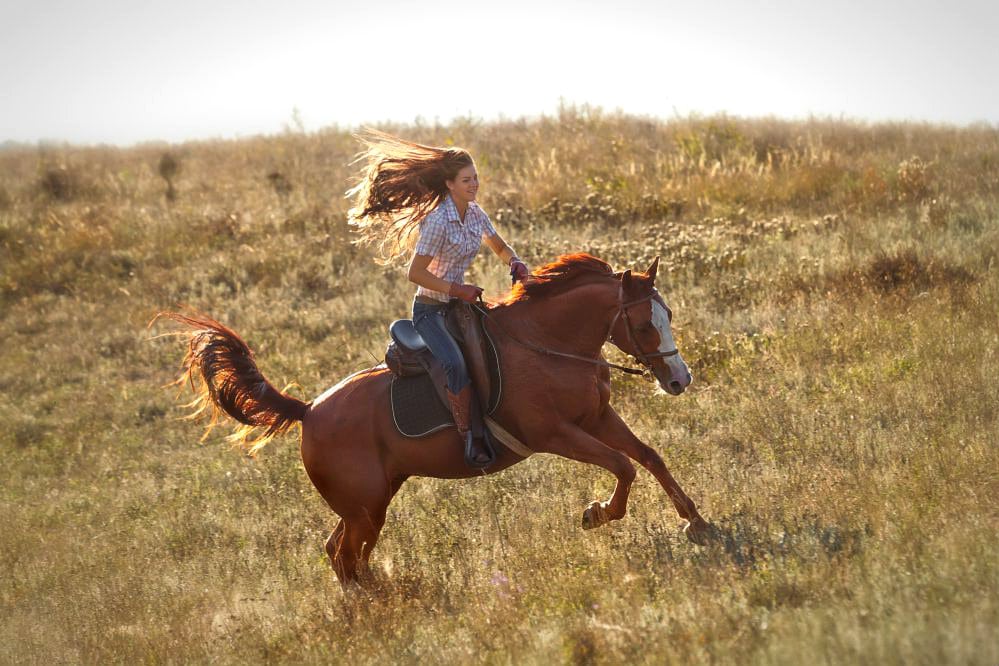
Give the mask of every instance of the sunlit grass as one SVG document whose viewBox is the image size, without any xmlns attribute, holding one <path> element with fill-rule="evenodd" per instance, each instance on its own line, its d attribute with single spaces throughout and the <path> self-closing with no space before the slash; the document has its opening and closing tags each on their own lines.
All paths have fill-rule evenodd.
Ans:
<svg viewBox="0 0 999 666">
<path fill-rule="evenodd" d="M 570 107 L 539 121 L 386 128 L 420 141 L 463 144 L 477 157 L 484 207 L 524 258 L 534 265 L 567 251 L 587 250 L 624 269 L 663 255 L 659 285 L 676 313 L 675 331 L 696 382 L 680 399 L 657 395 L 643 378 L 614 377 L 614 403 L 641 438 L 661 452 L 677 479 L 720 529 L 720 544 L 702 549 L 687 542 L 662 490 L 640 471 L 626 519 L 588 533 L 578 527 L 583 507 L 613 489 L 609 474 L 550 456 L 537 456 L 500 475 L 468 482 L 414 479 L 397 496 L 373 559 L 377 580 L 374 590 L 343 596 L 321 547 L 335 520 L 303 474 L 294 436 L 275 441 L 254 461 L 227 447 L 221 429 L 204 442 L 167 385 L 179 371 L 181 344 L 145 327 L 155 311 L 187 304 L 231 325 L 249 341 L 266 376 L 307 400 L 384 352 L 387 322 L 407 314 L 411 293 L 401 271 L 379 269 L 350 239 L 345 222 L 354 141 L 342 131 L 177 146 L 0 153 L 0 373 L 3 465 L 0 522 L 0 662 L 258 661 L 676 663 L 995 663 L 999 658 L 999 456 L 996 449 L 999 360 L 999 133 L 993 129 L 710 118 L 658 122 Z M 483 254 L 470 275 L 496 297 L 509 284 L 504 268 Z"/>
</svg>

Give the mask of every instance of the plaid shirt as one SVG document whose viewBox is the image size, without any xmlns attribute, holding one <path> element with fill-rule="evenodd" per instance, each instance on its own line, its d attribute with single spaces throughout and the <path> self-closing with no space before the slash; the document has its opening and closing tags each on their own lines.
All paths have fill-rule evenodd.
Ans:
<svg viewBox="0 0 999 666">
<path fill-rule="evenodd" d="M 479 251 L 483 239 L 497 234 L 485 212 L 474 202 L 469 203 L 463 224 L 452 198 L 449 193 L 442 202 L 421 221 L 415 254 L 434 257 L 427 268 L 432 274 L 449 282 L 463 283 L 464 274 Z M 450 296 L 418 285 L 417 294 L 446 302 Z"/>
</svg>

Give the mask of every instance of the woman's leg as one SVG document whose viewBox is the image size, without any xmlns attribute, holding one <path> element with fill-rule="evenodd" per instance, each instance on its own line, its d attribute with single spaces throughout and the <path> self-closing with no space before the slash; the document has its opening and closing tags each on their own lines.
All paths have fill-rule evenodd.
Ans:
<svg viewBox="0 0 999 666">
<path fill-rule="evenodd" d="M 459 394 L 464 387 L 470 383 L 470 379 L 463 355 L 455 340 L 447 330 L 445 324 L 444 310 L 445 306 L 432 306 L 415 303 L 413 316 L 414 326 L 426 343 L 432 354 L 440 361 L 446 372 L 448 388 L 453 394 Z"/>
<path fill-rule="evenodd" d="M 486 435 L 484 426 L 476 425 L 474 429 L 476 433 L 482 432 L 482 437 L 473 437 L 472 410 L 476 408 L 473 389 L 463 355 L 458 345 L 446 328 L 445 321 L 445 306 L 430 306 L 415 302 L 413 319 L 415 327 L 433 354 L 445 368 L 447 379 L 447 393 L 455 425 L 464 442 L 466 462 L 471 466 L 480 468 L 485 467 L 492 463 L 495 457 L 485 439 Z"/>
</svg>

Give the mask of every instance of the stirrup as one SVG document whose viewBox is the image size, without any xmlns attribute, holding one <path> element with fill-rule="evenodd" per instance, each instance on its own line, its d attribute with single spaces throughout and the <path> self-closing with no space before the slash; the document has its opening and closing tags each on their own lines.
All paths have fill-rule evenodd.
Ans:
<svg viewBox="0 0 999 666">
<path fill-rule="evenodd" d="M 470 467 L 477 469 L 483 469 L 488 467 L 495 462 L 496 456 L 487 428 L 483 426 L 482 446 L 477 448 L 471 430 L 466 433 L 464 456 L 466 464 Z M 477 461 L 473 456 L 473 449 L 479 448 L 478 452 L 480 457 L 485 456 L 482 461 Z"/>
</svg>

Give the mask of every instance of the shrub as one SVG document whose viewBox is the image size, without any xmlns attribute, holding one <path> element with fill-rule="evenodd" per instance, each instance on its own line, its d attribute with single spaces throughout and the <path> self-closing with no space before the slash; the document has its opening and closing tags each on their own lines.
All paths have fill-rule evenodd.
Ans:
<svg viewBox="0 0 999 666">
<path fill-rule="evenodd" d="M 180 164 L 177 158 L 172 154 L 168 152 L 162 155 L 159 161 L 158 167 L 158 171 L 161 177 L 165 180 L 167 187 L 165 194 L 165 198 L 169 201 L 176 201 L 177 193 L 173 184 L 173 180 L 180 168 Z"/>
<path fill-rule="evenodd" d="M 77 195 L 80 189 L 75 176 L 64 166 L 45 168 L 39 180 L 39 189 L 50 198 L 57 201 L 70 201 Z"/>
</svg>

